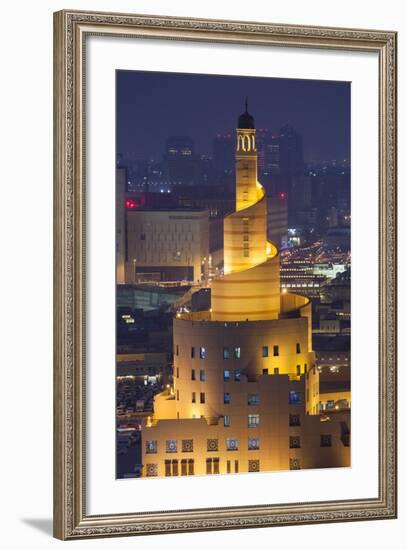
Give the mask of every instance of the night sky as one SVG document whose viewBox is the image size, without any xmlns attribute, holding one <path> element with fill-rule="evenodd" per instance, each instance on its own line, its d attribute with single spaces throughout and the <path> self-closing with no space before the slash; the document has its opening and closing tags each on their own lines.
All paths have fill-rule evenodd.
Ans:
<svg viewBox="0 0 407 550">
<path fill-rule="evenodd" d="M 212 156 L 212 140 L 216 134 L 235 130 L 239 114 L 244 111 L 245 96 L 249 96 L 249 112 L 254 116 L 257 128 L 267 128 L 275 132 L 288 122 L 302 135 L 305 160 L 326 160 L 350 158 L 350 83 L 344 82 L 207 75 L 127 71 L 117 71 L 117 152 L 126 154 L 133 153 L 138 160 L 148 159 L 161 160 L 164 152 L 166 139 L 174 135 L 188 136 L 195 139 L 195 152 Z"/>
</svg>

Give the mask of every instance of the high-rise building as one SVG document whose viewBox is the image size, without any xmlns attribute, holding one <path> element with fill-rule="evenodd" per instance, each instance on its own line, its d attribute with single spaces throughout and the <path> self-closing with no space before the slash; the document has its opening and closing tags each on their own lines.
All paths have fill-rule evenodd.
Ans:
<svg viewBox="0 0 407 550">
<path fill-rule="evenodd" d="M 116 284 L 125 284 L 126 242 L 126 219 L 125 215 L 126 207 L 127 183 L 127 169 L 123 167 L 118 167 L 116 170 Z"/>
<path fill-rule="evenodd" d="M 211 306 L 210 310 L 176 314 L 173 326 L 174 352 L 174 385 L 154 399 L 154 412 L 142 428 L 142 476 L 164 476 L 269 471 L 274 470 L 342 466 L 349 466 L 349 412 L 319 417 L 319 374 L 312 349 L 311 304 L 308 298 L 294 294 L 280 292 L 280 263 L 278 247 L 267 240 L 267 200 L 264 190 L 257 177 L 256 129 L 253 117 L 248 112 L 247 108 L 238 120 L 236 158 L 236 198 L 235 211 L 224 218 L 224 275 L 213 279 L 211 283 Z"/>
<path fill-rule="evenodd" d="M 226 134 L 217 134 L 213 141 L 213 163 L 216 171 L 221 174 L 226 174 L 230 175 L 234 170 L 234 157 L 235 143 L 231 132 Z"/>
<path fill-rule="evenodd" d="M 302 137 L 294 128 L 287 124 L 280 129 L 279 140 L 279 161 L 280 173 L 291 176 L 302 174 L 304 169 L 303 151 L 302 142 Z"/>
<path fill-rule="evenodd" d="M 279 138 L 276 134 L 272 134 L 268 142 L 266 142 L 265 149 L 265 166 L 267 173 L 272 176 L 280 174 L 280 149 Z"/>
<path fill-rule="evenodd" d="M 287 193 L 283 192 L 271 194 L 267 197 L 267 234 L 270 241 L 274 243 L 279 247 L 287 245 L 288 239 L 288 206 Z"/>
<path fill-rule="evenodd" d="M 164 178 L 175 183 L 186 184 L 190 184 L 195 181 L 197 170 L 197 160 L 194 149 L 194 142 L 192 138 L 185 136 L 174 136 L 167 139 L 163 165 L 164 169 Z"/>
</svg>

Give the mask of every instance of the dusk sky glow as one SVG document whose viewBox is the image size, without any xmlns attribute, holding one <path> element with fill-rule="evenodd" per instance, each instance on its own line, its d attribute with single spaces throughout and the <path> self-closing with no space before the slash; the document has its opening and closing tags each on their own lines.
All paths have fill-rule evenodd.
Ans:
<svg viewBox="0 0 407 550">
<path fill-rule="evenodd" d="M 244 110 L 245 95 L 249 96 L 249 112 L 254 116 L 257 128 L 267 128 L 276 132 L 287 123 L 295 127 L 303 137 L 304 155 L 306 160 L 324 160 L 350 158 L 350 83 L 344 82 L 205 75 L 128 71 L 117 71 L 117 153 L 134 153 L 137 160 L 150 159 L 160 160 L 164 151 L 166 138 L 173 135 L 191 136 L 195 140 L 196 152 L 212 156 L 212 140 L 217 133 L 235 132 L 238 115 Z"/>
</svg>

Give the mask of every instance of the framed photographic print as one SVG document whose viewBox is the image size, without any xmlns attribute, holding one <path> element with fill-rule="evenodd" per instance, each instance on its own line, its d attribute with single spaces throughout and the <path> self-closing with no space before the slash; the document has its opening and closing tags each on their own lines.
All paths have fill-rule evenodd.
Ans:
<svg viewBox="0 0 407 550">
<path fill-rule="evenodd" d="M 396 32 L 343 29 L 71 11 L 54 14 L 55 319 L 54 402 L 54 535 L 61 539 L 396 518 Z"/>
</svg>

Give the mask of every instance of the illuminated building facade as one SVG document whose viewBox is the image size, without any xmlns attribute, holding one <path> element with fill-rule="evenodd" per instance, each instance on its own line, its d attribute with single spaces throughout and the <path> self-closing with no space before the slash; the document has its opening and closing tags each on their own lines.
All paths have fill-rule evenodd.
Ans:
<svg viewBox="0 0 407 550">
<path fill-rule="evenodd" d="M 144 209 L 129 209 L 127 213 L 127 246 L 126 283 L 136 283 L 142 281 L 177 281 L 184 280 L 194 282 L 200 281 L 206 277 L 208 271 L 209 257 L 209 216 L 208 211 L 187 209 L 154 210 Z"/>
<path fill-rule="evenodd" d="M 211 281 L 211 310 L 177 314 L 173 327 L 174 353 L 174 385 L 155 398 L 153 416 L 148 419 L 142 430 L 142 452 L 143 476 L 164 476 L 269 471 L 274 470 L 349 466 L 349 412 L 338 412 L 330 416 L 320 416 L 319 375 L 312 346 L 311 303 L 307 297 L 280 291 L 280 261 L 278 248 L 267 240 L 267 199 L 257 177 L 256 131 L 253 117 L 248 113 L 247 109 L 239 118 L 237 132 L 236 161 L 236 210 L 224 218 L 224 275 Z"/>
</svg>

